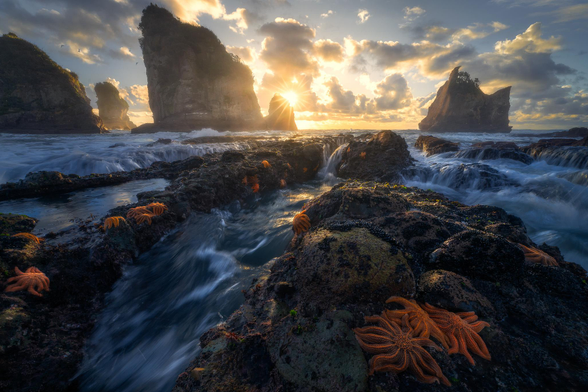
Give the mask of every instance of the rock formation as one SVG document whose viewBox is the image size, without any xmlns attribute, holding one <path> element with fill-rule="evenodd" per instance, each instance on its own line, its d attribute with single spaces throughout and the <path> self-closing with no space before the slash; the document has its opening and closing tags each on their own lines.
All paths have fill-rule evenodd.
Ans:
<svg viewBox="0 0 588 392">
<path fill-rule="evenodd" d="M 415 148 L 423 151 L 426 156 L 434 155 L 446 152 L 457 151 L 459 150 L 459 144 L 443 139 L 432 136 L 419 136 L 415 144 Z"/>
<path fill-rule="evenodd" d="M 206 128 L 213 128 L 219 130 L 237 130 L 259 128 L 262 118 L 258 101 L 253 88 L 253 77 L 250 69 L 239 61 L 238 57 L 229 54 L 214 33 L 205 27 L 182 23 L 168 11 L 155 5 L 151 5 L 144 9 L 140 25 L 143 36 L 140 40 L 147 73 L 149 101 L 155 124 L 146 124 L 134 129 L 132 133 L 153 132 L 163 130 L 188 131 Z"/>
<path fill-rule="evenodd" d="M 438 91 L 435 100 L 429 108 L 427 116 L 419 123 L 419 130 L 430 132 L 478 132 L 509 133 L 512 128 L 509 124 L 508 114 L 510 107 L 509 97 L 511 86 L 501 89 L 490 95 L 483 93 L 477 80 L 471 80 L 468 73 L 459 72 L 460 67 L 456 67 L 452 71 L 448 80 Z"/>
<path fill-rule="evenodd" d="M 294 116 L 294 111 L 287 99 L 286 99 L 278 93 L 272 97 L 269 105 L 268 116 L 264 118 L 264 128 L 270 130 L 279 130 L 296 131 L 298 130 Z"/>
<path fill-rule="evenodd" d="M 99 115 L 107 129 L 129 130 L 137 126 L 132 122 L 130 120 L 127 114 L 130 105 L 121 97 L 117 88 L 109 82 L 102 82 L 95 85 L 94 89 L 97 96 L 97 103 L 99 111 Z"/>
<path fill-rule="evenodd" d="M 93 112 L 83 86 L 78 79 L 77 75 L 59 66 L 45 53 L 36 46 L 18 37 L 10 32 L 0 37 L 0 132 L 23 133 L 99 133 L 104 130 L 101 120 Z"/>
</svg>

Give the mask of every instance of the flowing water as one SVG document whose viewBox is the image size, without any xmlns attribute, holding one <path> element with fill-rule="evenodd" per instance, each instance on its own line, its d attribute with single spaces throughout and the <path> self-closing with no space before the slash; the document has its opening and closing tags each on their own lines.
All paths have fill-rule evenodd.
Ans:
<svg viewBox="0 0 588 392">
<path fill-rule="evenodd" d="M 178 375 L 197 354 L 199 336 L 212 326 L 222 321 L 243 302 L 241 291 L 267 269 L 272 258 L 281 254 L 292 236 L 291 219 L 306 201 L 324 192 L 337 182 L 335 170 L 346 147 L 344 139 L 339 137 L 337 145 L 325 145 L 323 166 L 314 182 L 260 195 L 244 209 L 237 202 L 208 214 L 195 214 L 131 265 L 108 296 L 106 308 L 100 316 L 87 349 L 86 359 L 79 375 L 83 391 L 169 391 Z M 441 192 L 466 204 L 486 204 L 498 206 L 522 218 L 533 241 L 558 246 L 567 260 L 578 262 L 588 269 L 588 171 L 583 148 L 571 148 L 559 152 L 543 154 L 530 164 L 505 158 L 485 159 L 481 154 L 449 153 L 426 157 L 412 146 L 420 133 L 414 131 L 399 131 L 406 140 L 417 167 L 404 173 L 405 184 Z M 249 148 L 247 143 L 216 143 L 188 145 L 180 143 L 187 138 L 222 135 L 209 129 L 203 132 L 138 135 L 119 133 L 89 136 L 46 136 L 0 135 L 0 142 L 9 147 L 0 150 L 0 182 L 17 180 L 33 170 L 56 170 L 80 175 L 145 167 L 157 160 L 175 160 L 212 151 Z M 42 218 L 37 230 L 41 232 L 62 227 L 66 214 L 85 218 L 89 213 L 100 214 L 117 205 L 133 201 L 132 194 L 154 187 L 161 188 L 164 183 L 138 181 L 116 187 L 87 190 L 53 198 L 42 198 L 0 203 L 0 212 L 25 213 Z M 462 150 L 479 141 L 512 141 L 521 146 L 537 141 L 540 137 L 524 137 L 514 132 L 508 135 L 476 134 L 445 134 L 441 137 L 460 143 Z M 251 136 L 288 137 L 296 134 L 285 132 L 250 132 Z M 329 136 L 359 131 L 314 131 L 311 136 Z M 169 144 L 152 144 L 160 138 L 173 139 Z"/>
</svg>

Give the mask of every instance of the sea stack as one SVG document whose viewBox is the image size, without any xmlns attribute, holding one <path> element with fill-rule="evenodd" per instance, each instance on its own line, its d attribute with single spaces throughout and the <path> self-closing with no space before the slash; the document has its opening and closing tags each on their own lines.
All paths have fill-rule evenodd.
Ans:
<svg viewBox="0 0 588 392">
<path fill-rule="evenodd" d="M 253 129 L 261 125 L 262 117 L 258 101 L 253 88 L 254 81 L 251 70 L 235 56 L 227 52 L 225 47 L 211 30 L 201 26 L 183 23 L 165 9 L 152 4 L 144 9 L 139 27 L 143 36 L 140 40 L 147 74 L 149 101 L 154 120 L 154 124 L 145 124 L 132 130 L 133 133 L 168 131 L 187 131 L 209 128 L 220 130 L 236 130 Z"/>
<path fill-rule="evenodd" d="M 298 130 L 294 116 L 294 111 L 288 100 L 278 93 L 276 93 L 271 100 L 269 105 L 268 116 L 264 118 L 264 128 L 270 130 L 277 130 L 296 131 Z"/>
<path fill-rule="evenodd" d="M 11 33 L 0 36 L 0 132 L 61 134 L 68 133 L 100 133 L 104 131 L 102 121 L 93 112 L 84 87 L 80 82 L 76 74 L 59 66 L 43 50 Z"/>
<path fill-rule="evenodd" d="M 106 129 L 127 130 L 131 130 L 137 126 L 129 119 L 128 114 L 129 104 L 121 97 L 118 89 L 112 84 L 108 82 L 103 82 L 101 83 L 97 83 L 94 88 L 97 98 L 97 104 L 99 111 L 99 115 L 103 122 Z"/>
<path fill-rule="evenodd" d="M 508 114 L 510 107 L 510 86 L 499 90 L 489 95 L 485 94 L 479 87 L 479 83 L 476 79 L 472 80 L 466 72 L 459 72 L 460 67 L 456 67 L 452 71 L 448 80 L 438 91 L 435 100 L 429 108 L 427 116 L 419 123 L 419 130 L 430 132 L 474 132 L 509 133 L 512 128 L 509 124 Z"/>
</svg>

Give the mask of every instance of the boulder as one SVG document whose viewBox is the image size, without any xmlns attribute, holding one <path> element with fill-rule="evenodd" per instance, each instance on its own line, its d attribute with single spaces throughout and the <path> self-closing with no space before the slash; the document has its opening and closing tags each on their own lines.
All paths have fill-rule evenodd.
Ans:
<svg viewBox="0 0 588 392">
<path fill-rule="evenodd" d="M 286 99 L 279 94 L 275 94 L 271 100 L 269 105 L 268 116 L 264 117 L 263 129 L 276 130 L 297 131 L 298 130 L 294 116 L 294 111 L 287 99 Z"/>
<path fill-rule="evenodd" d="M 509 133 L 511 129 L 508 116 L 510 105 L 509 99 L 511 86 L 501 89 L 490 95 L 485 94 L 479 87 L 477 80 L 471 80 L 467 72 L 459 72 L 460 67 L 456 67 L 452 71 L 448 80 L 438 91 L 435 99 L 429 108 L 427 116 L 419 123 L 419 130 L 430 132 L 478 132 Z"/>
<path fill-rule="evenodd" d="M 147 74 L 149 102 L 153 114 L 154 124 L 145 124 L 132 130 L 133 133 L 155 132 L 163 130 L 182 131 L 190 131 L 205 128 L 213 128 L 217 130 L 252 129 L 259 127 L 262 117 L 258 101 L 253 88 L 254 82 L 251 70 L 234 55 L 230 54 L 214 33 L 203 26 L 183 23 L 167 10 L 152 4 L 144 9 L 139 27 L 142 33 L 141 44 Z"/>
<path fill-rule="evenodd" d="M 93 112 L 83 86 L 80 82 L 76 74 L 63 68 L 57 64 L 44 52 L 36 46 L 20 38 L 12 33 L 0 36 L 0 132 L 61 134 L 72 133 L 100 133 L 104 131 L 102 121 Z"/>
<path fill-rule="evenodd" d="M 372 136 L 368 141 L 351 141 L 348 147 L 343 154 L 342 159 L 337 169 L 338 176 L 344 178 L 353 178 L 367 180 L 390 181 L 396 181 L 400 179 L 400 171 L 411 165 L 413 161 L 408 150 L 407 145 L 404 139 L 392 131 L 382 131 Z"/>
<path fill-rule="evenodd" d="M 97 104 L 99 111 L 99 115 L 103 122 L 106 129 L 129 130 L 137 126 L 130 120 L 127 113 L 130 105 L 121 97 L 117 88 L 109 82 L 103 82 L 101 83 L 97 83 L 94 88 L 97 98 Z"/>
<path fill-rule="evenodd" d="M 457 151 L 459 150 L 459 143 L 450 142 L 450 141 L 432 136 L 419 136 L 415 143 L 415 147 L 420 150 L 424 152 L 426 156 L 434 155 L 446 152 Z"/>
</svg>

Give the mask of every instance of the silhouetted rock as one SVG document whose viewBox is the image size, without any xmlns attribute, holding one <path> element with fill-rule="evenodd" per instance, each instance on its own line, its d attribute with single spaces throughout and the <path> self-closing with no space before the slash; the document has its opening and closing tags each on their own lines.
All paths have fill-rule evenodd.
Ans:
<svg viewBox="0 0 588 392">
<path fill-rule="evenodd" d="M 415 147 L 423 151 L 426 156 L 434 155 L 446 152 L 457 151 L 459 150 L 459 144 L 443 139 L 432 136 L 419 136 L 415 143 Z"/>
<path fill-rule="evenodd" d="M 264 128 L 270 130 L 279 130 L 296 131 L 298 130 L 294 116 L 294 111 L 287 99 L 283 97 L 279 94 L 275 94 L 271 100 L 269 106 L 268 115 L 264 119 Z"/>
<path fill-rule="evenodd" d="M 490 95 L 483 93 L 476 81 L 472 81 L 467 73 L 459 72 L 460 67 L 456 67 L 452 71 L 448 80 L 438 91 L 435 100 L 429 108 L 427 116 L 419 123 L 419 130 L 430 132 L 482 132 L 507 133 L 511 131 L 508 115 L 510 107 L 509 97 L 511 86 L 501 89 Z"/>
<path fill-rule="evenodd" d="M 119 91 L 115 86 L 108 82 L 103 82 L 101 83 L 97 83 L 94 88 L 97 98 L 97 104 L 99 111 L 99 115 L 103 122 L 106 129 L 129 130 L 137 126 L 132 122 L 130 120 L 127 114 L 130 105 L 120 96 Z"/>
<path fill-rule="evenodd" d="M 139 27 L 143 35 L 140 41 L 147 73 L 149 100 L 154 120 L 154 124 L 145 124 L 132 130 L 133 133 L 156 132 L 161 130 L 188 131 L 206 128 L 213 128 L 219 130 L 231 130 L 252 129 L 260 126 L 262 118 L 256 95 L 253 89 L 253 77 L 250 69 L 235 56 L 227 52 L 224 46 L 212 31 L 204 27 L 181 22 L 168 11 L 155 5 L 149 5 L 144 11 Z"/>
<path fill-rule="evenodd" d="M 50 57 L 36 46 L 18 37 L 10 32 L 0 37 L 0 132 L 23 133 L 97 133 L 104 131 L 102 122 L 98 116 L 94 115 L 85 91 L 76 74 L 61 67 L 49 58 Z"/>
</svg>

